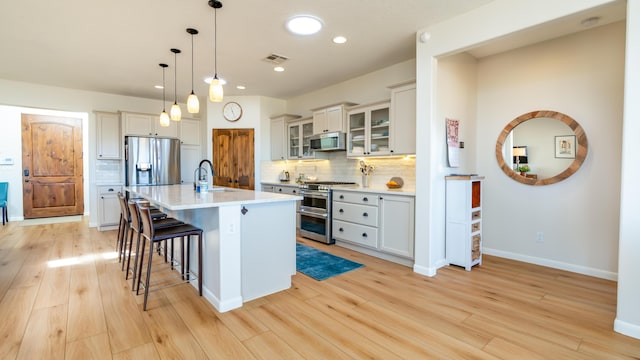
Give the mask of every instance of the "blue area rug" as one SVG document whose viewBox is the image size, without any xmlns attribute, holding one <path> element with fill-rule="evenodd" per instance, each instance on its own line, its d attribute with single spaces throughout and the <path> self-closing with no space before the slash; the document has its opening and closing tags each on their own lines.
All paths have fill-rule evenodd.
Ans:
<svg viewBox="0 0 640 360">
<path fill-rule="evenodd" d="M 365 266 L 362 264 L 358 263 L 303 245 L 296 242 L 296 267 L 298 271 L 317 280 L 324 280 L 329 278 Z"/>
</svg>

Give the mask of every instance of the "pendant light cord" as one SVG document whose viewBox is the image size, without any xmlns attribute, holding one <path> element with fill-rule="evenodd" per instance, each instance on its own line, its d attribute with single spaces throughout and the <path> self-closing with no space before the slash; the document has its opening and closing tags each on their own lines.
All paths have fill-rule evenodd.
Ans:
<svg viewBox="0 0 640 360">
<path fill-rule="evenodd" d="M 192 64 L 192 92 L 190 93 L 194 94 L 194 55 L 194 34 L 191 34 L 192 50 L 191 48 L 192 56 L 191 60 Z"/>
<path fill-rule="evenodd" d="M 217 78 L 217 8 L 214 7 L 214 58 L 215 62 L 214 69 L 215 73 L 214 78 Z"/>
<path fill-rule="evenodd" d="M 165 92 L 166 88 L 165 83 L 165 67 L 162 68 L 163 72 L 163 111 L 164 113 L 166 108 L 165 105 L 165 101 L 166 103 L 165 96 Z"/>
<path fill-rule="evenodd" d="M 178 51 L 174 52 L 174 104 L 177 104 L 177 52 Z"/>
</svg>

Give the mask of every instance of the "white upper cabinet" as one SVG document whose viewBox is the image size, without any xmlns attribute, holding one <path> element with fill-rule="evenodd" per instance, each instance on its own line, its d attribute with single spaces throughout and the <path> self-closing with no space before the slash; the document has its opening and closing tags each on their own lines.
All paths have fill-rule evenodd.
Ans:
<svg viewBox="0 0 640 360">
<path fill-rule="evenodd" d="M 96 148 L 97 159 L 101 160 L 110 159 L 120 159 L 121 155 L 121 145 L 122 141 L 120 137 L 120 117 L 118 113 L 102 112 L 95 112 L 96 121 L 97 141 L 96 143 L 97 149 Z"/>
<path fill-rule="evenodd" d="M 390 101 L 383 101 L 367 105 L 358 106 L 350 108 L 347 114 L 348 122 L 347 145 L 347 157 L 385 156 L 393 155 L 393 150 L 390 146 L 390 121 L 389 117 Z"/>
<path fill-rule="evenodd" d="M 179 122 L 171 121 L 169 126 L 165 127 L 160 126 L 159 117 L 158 115 L 146 114 L 138 113 L 122 112 L 123 135 L 151 136 L 170 137 L 178 138 L 178 126 Z"/>
<path fill-rule="evenodd" d="M 310 118 L 306 118 L 288 123 L 287 128 L 288 140 L 287 159 L 316 159 L 327 158 L 327 152 L 317 152 L 311 151 L 310 144 L 310 139 L 313 134 L 313 120 Z"/>
<path fill-rule="evenodd" d="M 408 154 L 415 154 L 416 150 L 416 86 L 414 81 L 395 85 L 390 87 L 391 91 L 390 124 L 390 130 L 389 132 L 392 136 L 390 140 L 390 147 L 395 155 Z"/>
<path fill-rule="evenodd" d="M 186 145 L 201 145 L 200 132 L 200 121 L 192 119 L 183 119 L 179 122 L 180 130 L 180 136 L 181 144 Z"/>
<path fill-rule="evenodd" d="M 311 110 L 313 111 L 313 134 L 318 134 L 337 131 L 346 132 L 346 107 L 356 105 L 353 103 L 347 102 Z"/>
<path fill-rule="evenodd" d="M 271 117 L 270 132 L 271 160 L 285 160 L 287 157 L 287 145 L 288 143 L 286 139 L 287 127 L 288 122 L 299 118 L 302 116 L 289 114 L 283 114 Z"/>
</svg>

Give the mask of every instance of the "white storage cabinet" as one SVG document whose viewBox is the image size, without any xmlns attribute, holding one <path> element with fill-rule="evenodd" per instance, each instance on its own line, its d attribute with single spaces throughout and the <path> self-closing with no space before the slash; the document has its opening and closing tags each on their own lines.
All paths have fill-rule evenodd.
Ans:
<svg viewBox="0 0 640 360">
<path fill-rule="evenodd" d="M 478 176 L 446 176 L 446 259 L 449 264 L 461 266 L 470 271 L 472 266 L 482 264 L 482 191 L 484 177 Z"/>
</svg>

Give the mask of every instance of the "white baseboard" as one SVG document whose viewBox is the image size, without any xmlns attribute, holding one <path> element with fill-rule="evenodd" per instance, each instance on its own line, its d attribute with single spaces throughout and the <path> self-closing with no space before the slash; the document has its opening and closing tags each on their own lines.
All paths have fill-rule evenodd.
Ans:
<svg viewBox="0 0 640 360">
<path fill-rule="evenodd" d="M 534 264 L 572 272 L 605 279 L 610 280 L 617 281 L 618 276 L 617 272 L 612 272 L 563 262 L 516 253 L 499 250 L 483 247 L 483 253 L 486 254 L 510 259 Z"/>
<path fill-rule="evenodd" d="M 632 324 L 615 318 L 614 323 L 614 331 L 622 334 L 628 336 L 638 339 L 640 339 L 640 325 Z"/>
<path fill-rule="evenodd" d="M 425 267 L 415 264 L 414 264 L 413 268 L 414 272 L 425 276 L 432 277 L 436 275 L 436 272 L 437 268 L 433 267 Z"/>
</svg>

